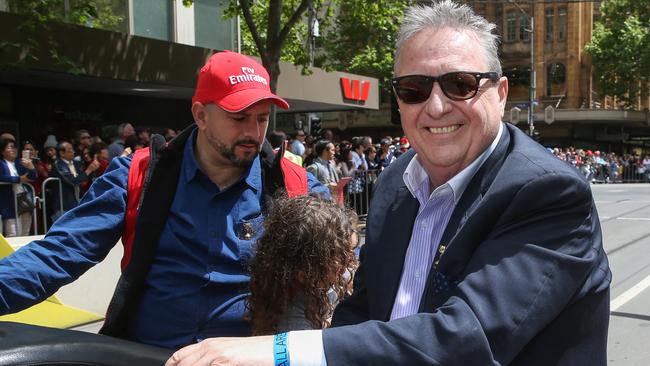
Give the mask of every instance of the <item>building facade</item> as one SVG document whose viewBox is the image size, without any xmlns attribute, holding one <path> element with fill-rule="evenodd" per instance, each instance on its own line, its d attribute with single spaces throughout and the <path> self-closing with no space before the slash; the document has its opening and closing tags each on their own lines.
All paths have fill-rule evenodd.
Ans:
<svg viewBox="0 0 650 366">
<path fill-rule="evenodd" d="M 30 139 L 41 144 L 49 133 L 61 138 L 69 138 L 74 130 L 84 128 L 98 135 L 111 136 L 119 123 L 130 122 L 139 127 L 182 129 L 191 123 L 190 103 L 199 70 L 210 55 L 218 50 L 239 50 L 239 23 L 237 19 L 223 19 L 228 0 L 195 0 L 192 6 L 184 7 L 181 0 L 96 0 L 98 16 L 91 18 L 80 16 L 73 0 L 51 1 L 51 21 L 35 20 L 29 16 L 29 4 L 40 3 L 32 0 L 0 0 L 0 41 L 4 46 L 0 53 L 0 131 L 13 133 L 21 140 Z M 313 68 L 311 75 L 302 75 L 299 67 L 281 61 L 277 93 L 288 100 L 291 106 L 287 116 L 277 120 L 287 122 L 285 127 L 288 132 L 294 129 L 294 122 L 310 117 L 316 118 L 325 111 L 378 109 L 378 79 L 340 72 L 326 72 Z"/>
<path fill-rule="evenodd" d="M 635 111 L 618 110 L 615 101 L 601 93 L 596 83 L 590 57 L 584 50 L 586 44 L 591 40 L 594 21 L 598 18 L 600 2 L 520 1 L 487 2 L 483 1 L 464 1 L 478 12 L 497 25 L 501 39 L 500 54 L 504 74 L 509 80 L 509 100 L 505 119 L 518 124 L 523 130 L 529 130 L 527 112 L 532 99 L 534 108 L 534 128 L 543 144 L 550 146 L 566 146 L 571 145 L 611 151 L 630 152 L 647 152 L 650 145 L 645 143 L 650 139 L 650 98 L 639 100 Z M 531 88 L 531 67 L 534 67 L 534 81 Z"/>
</svg>

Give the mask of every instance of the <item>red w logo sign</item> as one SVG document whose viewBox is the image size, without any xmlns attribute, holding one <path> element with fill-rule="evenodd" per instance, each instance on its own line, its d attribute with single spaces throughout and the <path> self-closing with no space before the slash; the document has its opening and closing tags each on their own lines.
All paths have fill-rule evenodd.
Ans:
<svg viewBox="0 0 650 366">
<path fill-rule="evenodd" d="M 365 81 L 361 82 L 360 80 L 356 79 L 351 80 L 342 76 L 340 80 L 344 98 L 350 100 L 355 101 L 361 103 L 365 102 L 368 98 L 370 86 L 370 81 Z"/>
</svg>

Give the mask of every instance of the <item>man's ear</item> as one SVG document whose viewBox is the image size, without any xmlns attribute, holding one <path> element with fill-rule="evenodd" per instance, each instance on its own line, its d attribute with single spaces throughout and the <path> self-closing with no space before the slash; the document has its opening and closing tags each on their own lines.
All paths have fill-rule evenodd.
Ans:
<svg viewBox="0 0 650 366">
<path fill-rule="evenodd" d="M 503 76 L 504 77 L 501 77 L 499 81 L 499 85 L 497 87 L 497 91 L 499 99 L 499 105 L 501 113 L 501 119 L 503 120 L 507 100 L 508 90 L 508 81 L 507 77 Z"/>
<path fill-rule="evenodd" d="M 195 122 L 200 130 L 202 130 L 206 127 L 207 123 L 208 113 L 207 106 L 199 102 L 192 103 L 191 111 Z"/>
</svg>

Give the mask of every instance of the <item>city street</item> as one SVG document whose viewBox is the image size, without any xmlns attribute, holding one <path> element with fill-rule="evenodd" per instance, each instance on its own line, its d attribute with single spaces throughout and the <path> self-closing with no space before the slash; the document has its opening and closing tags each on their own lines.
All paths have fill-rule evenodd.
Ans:
<svg viewBox="0 0 650 366">
<path fill-rule="evenodd" d="M 650 364 L 650 348 L 647 343 L 650 338 L 650 184 L 605 184 L 601 185 L 591 185 L 598 208 L 603 232 L 605 249 L 608 255 L 613 276 L 611 291 L 611 310 L 608 352 L 609 365 L 645 366 Z"/>
</svg>

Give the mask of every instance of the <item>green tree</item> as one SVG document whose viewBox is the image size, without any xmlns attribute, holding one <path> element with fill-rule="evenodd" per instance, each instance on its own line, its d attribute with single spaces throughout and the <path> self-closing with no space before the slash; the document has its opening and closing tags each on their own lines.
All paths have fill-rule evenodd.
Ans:
<svg viewBox="0 0 650 366">
<path fill-rule="evenodd" d="M 395 46 L 395 37 L 403 12 L 412 1 L 404 0 L 347 0 L 339 2 L 339 10 L 331 30 L 326 34 L 324 44 L 324 51 L 327 56 L 323 65 L 326 69 L 344 70 L 349 72 L 372 76 L 379 78 L 384 89 L 389 92 L 390 86 L 389 80 L 392 74 L 393 61 Z"/>
<path fill-rule="evenodd" d="M 58 65 L 64 66 L 70 73 L 82 73 L 83 71 L 78 65 L 68 58 L 58 53 L 59 43 L 51 36 L 50 25 L 54 22 L 62 22 L 71 24 L 117 31 L 125 29 L 126 23 L 126 9 L 122 9 L 126 3 L 122 0 L 71 0 L 67 1 L 61 0 L 7 0 L 7 7 L 10 12 L 22 15 L 24 19 L 18 27 L 17 32 L 27 36 L 16 42 L 0 41 L 0 52 L 12 52 L 16 50 L 23 56 L 15 63 L 2 65 L 3 68 L 21 68 L 38 59 L 41 50 L 48 50 L 48 55 Z M 46 37 L 40 40 L 32 36 L 38 32 Z"/>
<path fill-rule="evenodd" d="M 604 94 L 617 97 L 623 108 L 632 108 L 636 105 L 638 96 L 648 98 L 650 83 L 650 0 L 604 0 L 600 7 L 601 17 L 595 24 L 591 42 L 584 49 L 591 54 L 596 75 L 601 88 Z"/>
<path fill-rule="evenodd" d="M 228 17 L 239 15 L 244 19 L 248 33 L 243 33 L 243 42 L 242 52 L 251 53 L 260 57 L 264 66 L 269 73 L 271 90 L 275 92 L 277 88 L 277 81 L 280 74 L 279 62 L 282 56 L 295 55 L 296 51 L 290 52 L 297 47 L 296 37 L 304 27 L 299 23 L 309 8 L 320 4 L 319 0 L 230 0 L 230 6 L 224 15 Z M 190 6 L 194 0 L 183 0 L 184 6 Z M 304 56 L 298 58 L 305 59 Z M 254 43 L 255 48 L 251 47 Z M 254 50 L 258 52 L 250 52 Z"/>
</svg>

